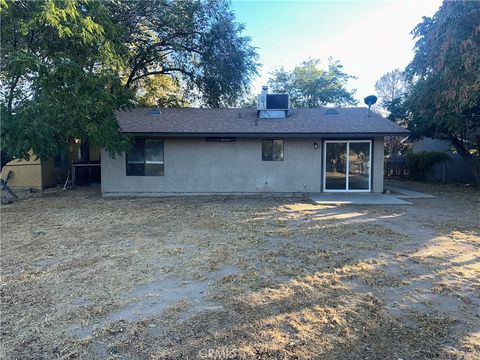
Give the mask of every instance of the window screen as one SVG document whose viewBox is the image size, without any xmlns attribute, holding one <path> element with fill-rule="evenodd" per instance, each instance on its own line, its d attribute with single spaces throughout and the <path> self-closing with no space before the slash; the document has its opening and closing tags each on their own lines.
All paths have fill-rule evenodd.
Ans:
<svg viewBox="0 0 480 360">
<path fill-rule="evenodd" d="M 132 149 L 126 156 L 126 176 L 164 176 L 164 144 L 163 140 L 135 139 L 135 141 Z"/>
<path fill-rule="evenodd" d="M 262 161 L 283 161 L 284 157 L 284 140 L 262 140 Z"/>
<path fill-rule="evenodd" d="M 145 176 L 164 176 L 164 145 L 163 141 L 155 140 L 145 140 Z"/>
</svg>

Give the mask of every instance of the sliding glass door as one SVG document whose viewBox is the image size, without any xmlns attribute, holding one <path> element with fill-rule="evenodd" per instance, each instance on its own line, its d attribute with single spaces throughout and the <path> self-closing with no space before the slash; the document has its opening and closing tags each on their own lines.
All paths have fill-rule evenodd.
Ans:
<svg viewBox="0 0 480 360">
<path fill-rule="evenodd" d="M 350 141 L 324 141 L 324 164 L 323 191 L 371 191 L 371 141 L 363 140 L 354 140 Z"/>
<path fill-rule="evenodd" d="M 325 143 L 325 152 L 326 159 L 324 163 L 325 169 L 324 173 L 325 175 L 324 183 L 325 189 L 332 190 L 346 190 L 347 182 L 347 143 L 333 142 Z"/>
</svg>

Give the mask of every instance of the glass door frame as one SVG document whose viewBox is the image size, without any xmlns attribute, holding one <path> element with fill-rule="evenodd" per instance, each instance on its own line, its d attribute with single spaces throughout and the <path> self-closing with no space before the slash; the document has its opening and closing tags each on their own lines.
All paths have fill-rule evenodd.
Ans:
<svg viewBox="0 0 480 360">
<path fill-rule="evenodd" d="M 372 140 L 324 140 L 323 151 L 323 164 L 322 168 L 323 172 L 322 181 L 322 191 L 325 192 L 371 192 L 372 186 Z M 346 143 L 346 189 L 326 189 L 326 148 L 328 143 Z M 368 163 L 369 173 L 368 180 L 369 178 L 369 185 L 368 189 L 354 190 L 349 190 L 349 183 L 350 149 L 350 143 L 369 143 L 369 159 Z"/>
</svg>

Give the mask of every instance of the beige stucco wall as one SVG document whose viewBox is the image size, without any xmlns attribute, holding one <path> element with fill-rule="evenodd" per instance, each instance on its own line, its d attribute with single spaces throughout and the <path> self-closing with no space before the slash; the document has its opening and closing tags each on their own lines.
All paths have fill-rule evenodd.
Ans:
<svg viewBox="0 0 480 360">
<path fill-rule="evenodd" d="M 126 176 L 126 165 L 125 156 L 118 156 L 114 159 L 110 158 L 106 152 L 102 150 L 102 193 L 107 196 L 138 195 L 212 194 L 283 193 L 313 193 L 321 191 L 322 171 L 322 142 L 320 138 L 304 139 L 285 139 L 284 152 L 284 161 L 261 161 L 261 139 L 239 139 L 232 143 L 224 143 L 206 142 L 204 138 L 194 139 L 176 139 L 165 139 L 164 149 L 165 173 L 164 177 Z M 372 161 L 372 192 L 383 192 L 383 137 L 373 138 Z M 318 148 L 314 150 L 314 143 L 318 143 Z"/>
<path fill-rule="evenodd" d="M 372 184 L 372 191 L 379 193 L 383 192 L 384 184 L 383 180 L 384 180 L 384 137 L 375 137 L 373 143 L 373 147 L 372 151 L 373 155 Z"/>
<path fill-rule="evenodd" d="M 244 193 L 283 192 L 292 193 L 319 192 L 321 185 L 321 139 L 284 139 L 284 161 L 262 161 L 261 139 L 239 139 L 235 142 L 224 143 L 208 142 L 202 139 L 166 139 L 164 145 L 165 176 L 160 177 L 126 176 L 126 165 L 125 156 L 118 156 L 114 159 L 110 158 L 107 153 L 102 152 L 102 191 L 104 195 L 127 195 L 131 194 L 148 195 L 161 194 Z M 314 149 L 314 142 L 318 143 L 318 148 Z"/>
</svg>

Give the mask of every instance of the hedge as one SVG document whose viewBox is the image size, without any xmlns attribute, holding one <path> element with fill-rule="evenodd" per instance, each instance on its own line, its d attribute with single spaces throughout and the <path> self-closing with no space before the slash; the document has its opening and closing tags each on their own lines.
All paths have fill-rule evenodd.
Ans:
<svg viewBox="0 0 480 360">
<path fill-rule="evenodd" d="M 421 181 L 426 180 L 426 176 L 428 171 L 436 164 L 450 160 L 450 158 L 448 154 L 444 152 L 428 151 L 423 151 L 418 153 L 408 152 L 406 153 L 405 158 L 406 163 L 405 164 L 408 175 L 412 180 L 417 180 Z"/>
</svg>

